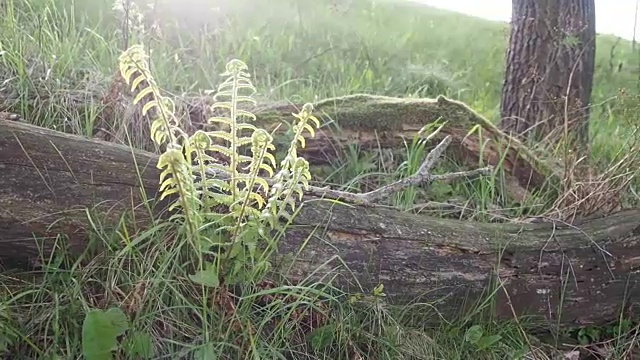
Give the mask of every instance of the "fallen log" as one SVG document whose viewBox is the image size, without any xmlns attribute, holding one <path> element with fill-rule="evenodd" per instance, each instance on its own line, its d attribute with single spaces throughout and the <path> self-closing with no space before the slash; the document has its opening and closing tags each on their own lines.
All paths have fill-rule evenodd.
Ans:
<svg viewBox="0 0 640 360">
<path fill-rule="evenodd" d="M 286 270 L 294 282 L 311 274 L 322 276 L 332 271 L 338 274 L 337 284 L 346 290 L 369 291 L 382 282 L 390 302 L 401 304 L 416 300 L 437 302 L 436 307 L 446 316 L 458 313 L 461 298 L 477 299 L 492 281 L 499 281 L 497 314 L 503 317 L 532 314 L 565 324 L 599 323 L 617 318 L 619 310 L 628 310 L 640 296 L 640 242 L 640 210 L 626 210 L 604 218 L 594 219 L 570 226 L 559 224 L 486 224 L 415 215 L 386 208 L 349 206 L 316 199 L 307 201 L 280 244 L 279 254 L 275 263 Z M 150 211 L 140 204 L 157 196 L 159 172 L 156 168 L 157 155 L 110 143 L 74 136 L 13 121 L 0 120 L 0 261 L 6 266 L 22 265 L 46 255 L 58 246 L 57 236 L 66 235 L 69 254 L 79 254 L 86 249 L 92 225 L 86 218 L 90 212 L 106 229 L 118 226 L 124 212 L 130 212 L 130 227 L 144 228 L 153 214 L 160 214 L 167 203 L 159 203 Z"/>
<path fill-rule="evenodd" d="M 516 138 L 504 133 L 491 122 L 463 103 L 441 96 L 435 99 L 413 99 L 364 94 L 355 94 L 320 100 L 314 103 L 314 113 L 323 124 L 313 137 L 306 138 L 306 147 L 299 152 L 313 165 L 327 164 L 339 158 L 346 145 L 358 144 L 360 151 L 387 149 L 402 149 L 405 143 L 410 143 L 422 130 L 442 126 L 441 132 L 433 139 L 440 142 L 444 136 L 450 136 L 453 141 L 448 150 L 448 155 L 467 168 L 475 168 L 482 164 L 502 168 L 509 184 L 505 191 L 508 196 L 518 202 L 524 202 L 530 191 L 555 184 L 562 180 L 563 170 L 548 154 L 528 148 Z M 132 140 L 136 148 L 154 151 L 156 147 L 150 141 L 148 121 L 141 113 L 144 102 L 134 106 L 128 86 L 123 85 L 122 78 L 117 74 L 110 90 L 101 101 L 106 104 L 102 122 L 96 127 L 96 137 L 104 140 L 127 143 Z M 276 132 L 276 142 L 288 143 L 287 134 L 290 130 L 291 114 L 299 111 L 303 104 L 266 103 L 245 109 L 256 114 L 256 126 Z M 176 100 L 180 106 L 177 111 L 187 132 L 191 133 L 206 126 L 208 118 L 214 115 L 211 111 L 212 97 L 189 97 Z"/>
</svg>

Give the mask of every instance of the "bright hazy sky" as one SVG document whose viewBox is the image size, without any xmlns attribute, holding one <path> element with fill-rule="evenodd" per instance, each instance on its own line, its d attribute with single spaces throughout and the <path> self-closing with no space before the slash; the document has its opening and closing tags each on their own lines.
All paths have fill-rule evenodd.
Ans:
<svg viewBox="0 0 640 360">
<path fill-rule="evenodd" d="M 633 34 L 636 0 L 595 0 L 596 10 L 596 28 L 598 33 L 609 34 L 613 34 L 630 40 L 633 36 Z M 511 0 L 412 0 L 440 8 L 452 10 L 492 20 L 504 21 L 509 22 L 511 15 Z M 636 38 L 640 38 L 640 28 L 636 32 Z"/>
</svg>

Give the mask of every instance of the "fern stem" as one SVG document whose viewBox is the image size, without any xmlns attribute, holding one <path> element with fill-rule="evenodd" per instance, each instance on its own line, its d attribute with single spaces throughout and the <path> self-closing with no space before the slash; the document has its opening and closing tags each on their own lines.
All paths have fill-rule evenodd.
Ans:
<svg viewBox="0 0 640 360">
<path fill-rule="evenodd" d="M 240 72 L 233 75 L 234 77 L 232 88 L 230 116 L 232 121 L 230 125 L 231 135 L 231 155 L 230 164 L 232 172 L 231 181 L 232 199 L 235 203 L 236 199 L 236 195 L 238 191 L 237 186 L 238 164 L 237 139 L 237 110 L 238 88 L 239 90 L 238 82 L 241 75 Z"/>
</svg>

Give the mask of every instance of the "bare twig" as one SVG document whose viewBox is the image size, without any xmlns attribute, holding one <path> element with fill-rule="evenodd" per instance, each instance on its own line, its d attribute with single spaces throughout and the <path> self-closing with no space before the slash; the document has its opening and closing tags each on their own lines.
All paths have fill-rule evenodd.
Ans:
<svg viewBox="0 0 640 360">
<path fill-rule="evenodd" d="M 354 204 L 366 206 L 372 206 L 376 203 L 386 198 L 411 186 L 422 184 L 429 184 L 435 181 L 445 181 L 464 177 L 471 178 L 490 174 L 493 168 L 489 166 L 482 168 L 469 171 L 457 172 L 438 175 L 432 175 L 430 172 L 451 142 L 451 136 L 446 136 L 434 149 L 429 152 L 424 161 L 416 173 L 411 176 L 366 193 L 356 194 L 354 193 L 332 190 L 326 187 L 320 188 L 312 187 L 308 190 L 311 195 L 345 201 Z"/>
<path fill-rule="evenodd" d="M 317 187 L 311 186 L 304 192 L 311 196 L 343 201 L 351 204 L 365 206 L 373 206 L 381 200 L 388 198 L 392 195 L 409 187 L 424 184 L 430 184 L 435 181 L 448 181 L 460 178 L 467 178 L 471 179 L 490 174 L 493 170 L 493 167 L 489 166 L 473 170 L 449 173 L 445 174 L 433 175 L 430 172 L 451 142 L 451 136 L 446 136 L 434 149 L 430 151 L 416 173 L 408 177 L 366 193 L 354 193 L 343 191 L 330 189 L 329 187 Z M 225 179 L 229 176 L 210 169 L 208 173 L 215 177 Z M 273 185 L 272 179 L 266 179 L 269 185 Z"/>
</svg>

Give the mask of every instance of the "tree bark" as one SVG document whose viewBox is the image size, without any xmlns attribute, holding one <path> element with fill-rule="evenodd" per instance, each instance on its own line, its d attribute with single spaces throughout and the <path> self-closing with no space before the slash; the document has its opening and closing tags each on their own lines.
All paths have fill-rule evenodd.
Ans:
<svg viewBox="0 0 640 360">
<path fill-rule="evenodd" d="M 478 300 L 491 282 L 499 282 L 502 287 L 496 291 L 498 316 L 507 317 L 530 314 L 567 324 L 582 324 L 616 319 L 621 309 L 627 310 L 640 295 L 640 243 L 640 210 L 627 210 L 605 218 L 596 219 L 571 226 L 556 224 L 487 224 L 420 216 L 380 207 L 355 207 L 317 199 L 309 199 L 281 241 L 274 263 L 294 281 L 308 277 L 320 278 L 337 274 L 336 283 L 345 290 L 370 291 L 381 282 L 391 302 L 401 304 L 416 300 L 431 302 L 446 316 L 458 314 L 465 300 Z M 23 265 L 58 248 L 57 235 L 65 234 L 68 254 L 77 255 L 86 250 L 93 225 L 87 218 L 87 208 L 101 229 L 116 228 L 124 212 L 129 212 L 129 226 L 133 231 L 147 227 L 152 216 L 162 216 L 167 202 L 157 203 L 150 212 L 138 204 L 157 195 L 159 172 L 156 166 L 157 156 L 110 143 L 82 138 L 16 122 L 0 120 L 0 260 L 7 266 Z"/>
<path fill-rule="evenodd" d="M 502 90 L 501 111 L 502 120 L 500 126 L 504 130 L 513 132 L 529 139 L 539 140 L 548 136 L 554 139 L 561 135 L 576 134 L 571 140 L 574 149 L 584 148 L 588 141 L 588 131 L 589 105 L 592 89 L 595 53 L 595 9 L 594 0 L 543 0 L 537 1 L 513 0 L 511 31 L 507 53 L 505 77 Z"/>
</svg>

